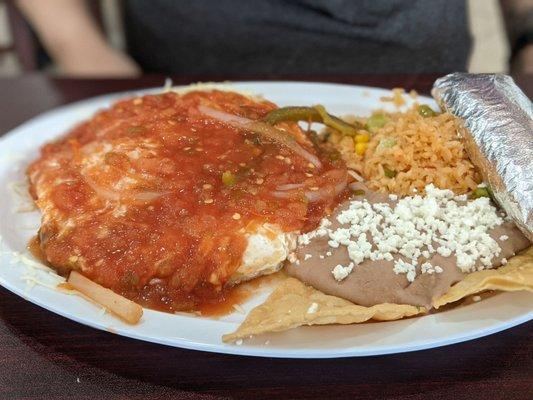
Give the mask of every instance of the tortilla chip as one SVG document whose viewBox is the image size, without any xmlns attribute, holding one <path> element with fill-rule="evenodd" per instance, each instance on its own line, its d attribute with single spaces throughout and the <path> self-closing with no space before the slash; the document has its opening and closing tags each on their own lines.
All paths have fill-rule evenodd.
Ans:
<svg viewBox="0 0 533 400">
<path fill-rule="evenodd" d="M 533 292 L 533 247 L 522 253 L 511 258 L 506 265 L 496 269 L 486 270 L 474 272 L 468 275 L 461 281 L 451 287 L 447 293 L 434 301 L 434 307 L 438 308 L 446 304 L 457 301 L 467 296 L 487 290 L 516 291 L 524 290 Z"/>
<path fill-rule="evenodd" d="M 338 297 L 327 295 L 313 288 L 294 278 L 289 278 L 278 286 L 265 302 L 252 310 L 244 321 L 235 332 L 223 336 L 223 342 L 231 342 L 258 334 L 288 330 L 304 325 L 348 324 L 365 322 L 371 319 L 382 321 L 394 320 L 413 316 L 427 312 L 425 308 L 408 305 L 402 305 L 385 303 L 369 307 L 360 306 Z M 516 291 L 523 290 L 533 292 L 533 246 L 528 250 L 510 259 L 506 265 L 497 269 L 480 271 L 469 274 L 460 282 L 451 287 L 449 291 L 434 302 L 434 307 L 438 308 L 446 304 L 460 300 L 467 296 L 487 290 Z"/>
<path fill-rule="evenodd" d="M 359 306 L 338 297 L 327 295 L 313 288 L 294 278 L 288 278 L 269 296 L 265 302 L 252 310 L 244 321 L 235 332 L 223 336 L 223 342 L 231 342 L 254 335 L 270 332 L 284 331 L 304 325 L 348 324 L 364 322 L 371 319 L 383 321 L 394 320 L 415 315 L 426 312 L 425 308 L 408 305 L 380 304 L 370 307 Z"/>
</svg>

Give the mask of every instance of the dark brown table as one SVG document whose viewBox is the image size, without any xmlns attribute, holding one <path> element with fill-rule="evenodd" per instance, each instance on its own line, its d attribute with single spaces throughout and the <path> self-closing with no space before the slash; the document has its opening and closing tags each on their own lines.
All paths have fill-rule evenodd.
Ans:
<svg viewBox="0 0 533 400">
<path fill-rule="evenodd" d="M 323 360 L 301 360 L 267 359 L 211 354 L 161 346 L 125 338 L 83 326 L 44 310 L 0 288 L 0 399 L 91 399 L 228 398 L 279 399 L 283 398 L 422 399 L 533 399 L 533 322 L 487 337 L 443 348 L 389 356 Z M 97 80 L 53 79 L 40 74 L 13 79 L 0 79 L 0 135 L 32 116 L 61 104 L 104 93 L 162 85 L 163 76 L 149 76 L 134 80 Z M 436 76 L 423 75 L 391 76 L 307 76 L 298 79 L 348 83 L 387 87 L 403 87 L 427 93 Z M 229 79 L 227 76 L 190 76 L 173 79 L 175 83 Z M 529 95 L 533 93 L 533 76 L 523 76 L 517 79 Z"/>
</svg>

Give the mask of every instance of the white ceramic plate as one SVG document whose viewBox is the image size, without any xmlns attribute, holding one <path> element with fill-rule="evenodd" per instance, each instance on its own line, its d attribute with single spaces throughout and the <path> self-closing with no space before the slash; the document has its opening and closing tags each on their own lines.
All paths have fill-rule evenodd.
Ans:
<svg viewBox="0 0 533 400">
<path fill-rule="evenodd" d="M 533 294 L 523 292 L 503 293 L 474 304 L 431 315 L 406 320 L 345 326 L 320 326 L 299 328 L 287 332 L 265 335 L 245 341 L 241 346 L 221 343 L 222 334 L 232 332 L 245 317 L 237 312 L 219 319 L 169 314 L 146 310 L 141 322 L 134 326 L 123 323 L 82 298 L 60 292 L 55 287 L 61 279 L 50 270 L 40 265 L 25 249 L 30 238 L 35 235 L 39 224 L 39 212 L 23 212 L 29 198 L 16 194 L 18 186 L 12 182 L 22 182 L 26 165 L 37 156 L 39 147 L 44 143 L 64 133 L 77 122 L 89 117 L 97 110 L 105 107 L 118 98 L 130 95 L 134 92 L 98 97 L 59 108 L 28 121 L 0 139 L 0 281 L 1 286 L 42 307 L 70 319 L 95 328 L 134 338 L 178 347 L 215 352 L 270 357 L 320 358 L 373 355 L 411 351 L 447 345 L 472 339 L 500 331 L 532 319 Z M 311 105 L 320 103 L 336 114 L 368 114 L 373 109 L 386 107 L 379 97 L 390 95 L 389 91 L 365 87 L 329 84 L 278 82 L 248 82 L 231 84 L 235 89 L 262 95 L 280 105 Z M 263 301 L 271 289 L 267 287 L 242 306 L 246 311 Z M 418 98 L 419 102 L 435 105 L 430 98 Z"/>
</svg>

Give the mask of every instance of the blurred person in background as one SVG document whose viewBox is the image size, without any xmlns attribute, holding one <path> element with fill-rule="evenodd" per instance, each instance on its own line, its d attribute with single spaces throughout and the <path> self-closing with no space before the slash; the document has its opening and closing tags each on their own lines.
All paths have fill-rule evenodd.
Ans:
<svg viewBox="0 0 533 400">
<path fill-rule="evenodd" d="M 121 0 L 127 51 L 121 52 L 110 46 L 84 0 L 16 0 L 17 4 L 61 73 L 82 76 L 134 76 L 142 71 L 178 74 L 343 74 L 366 73 L 442 73 L 466 70 L 471 44 L 465 0 L 215 0 Z M 515 4 L 508 9 L 517 9 Z"/>
<path fill-rule="evenodd" d="M 533 0 L 501 0 L 507 33 L 511 46 L 511 57 L 510 62 L 511 68 L 511 72 L 533 73 Z"/>
</svg>

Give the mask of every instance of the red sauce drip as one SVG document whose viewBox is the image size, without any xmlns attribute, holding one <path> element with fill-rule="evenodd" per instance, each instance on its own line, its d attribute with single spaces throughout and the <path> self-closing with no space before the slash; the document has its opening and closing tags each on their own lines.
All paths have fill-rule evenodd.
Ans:
<svg viewBox="0 0 533 400">
<path fill-rule="evenodd" d="M 28 249 L 33 256 L 37 259 L 44 264 L 48 264 L 48 261 L 46 260 L 46 256 L 43 250 L 42 250 L 38 236 L 33 236 L 30 240 L 27 246 Z"/>
<path fill-rule="evenodd" d="M 250 296 L 251 292 L 243 289 L 238 286 L 224 292 L 221 296 L 210 301 L 205 301 L 198 306 L 197 310 L 204 316 L 220 316 L 229 314 L 235 311 L 235 307 L 245 302 Z"/>
<path fill-rule="evenodd" d="M 40 207 L 50 213 L 40 229 L 41 251 L 55 268 L 63 274 L 75 268 L 94 281 L 148 307 L 167 311 L 200 310 L 208 313 L 230 308 L 240 295 L 224 289 L 224 284 L 239 266 L 247 243 L 244 234 L 265 223 L 278 225 L 284 232 L 312 230 L 327 210 L 335 205 L 335 196 L 326 193 L 324 201 L 309 202 L 301 190 L 288 197 L 274 197 L 277 186 L 303 182 L 318 192 L 328 185 L 337 170 L 345 168 L 340 161 L 331 161 L 311 144 L 295 123 L 283 127 L 293 134 L 307 151 L 318 155 L 324 165 L 319 172 L 306 160 L 282 146 L 265 140 L 256 134 L 237 129 L 205 117 L 196 109 L 202 104 L 250 119 L 259 119 L 276 107 L 272 103 L 255 101 L 234 93 L 212 91 L 208 92 L 192 92 L 182 96 L 170 93 L 120 101 L 76 127 L 64 138 L 43 147 L 41 156 L 28 169 L 32 190 Z M 225 173 L 231 177 L 229 181 L 223 178 Z"/>
</svg>

